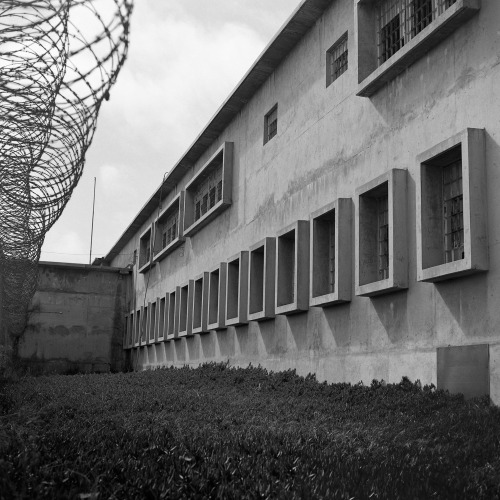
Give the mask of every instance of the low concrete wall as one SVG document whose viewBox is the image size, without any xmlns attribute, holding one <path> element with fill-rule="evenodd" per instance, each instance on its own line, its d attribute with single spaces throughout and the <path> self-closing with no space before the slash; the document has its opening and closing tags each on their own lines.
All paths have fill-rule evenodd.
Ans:
<svg viewBox="0 0 500 500">
<path fill-rule="evenodd" d="M 39 281 L 37 290 L 31 304 L 27 328 L 20 342 L 18 351 L 19 363 L 24 367 L 35 373 L 66 373 L 119 371 L 125 368 L 125 354 L 122 348 L 123 328 L 123 320 L 130 284 L 127 269 L 110 268 L 76 264 L 41 262 L 39 266 Z"/>
</svg>

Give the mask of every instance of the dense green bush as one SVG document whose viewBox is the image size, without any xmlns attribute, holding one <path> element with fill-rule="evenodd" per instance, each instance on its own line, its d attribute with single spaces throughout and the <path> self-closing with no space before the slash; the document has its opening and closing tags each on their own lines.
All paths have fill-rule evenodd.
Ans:
<svg viewBox="0 0 500 500">
<path fill-rule="evenodd" d="M 371 386 L 318 383 L 313 376 L 299 377 L 292 371 L 271 374 L 260 368 L 230 369 L 225 365 L 210 364 L 195 370 L 186 368 L 109 375 L 61 376 L 30 378 L 0 386 L 0 498 L 14 498 L 287 498 L 495 498 L 500 496 L 500 412 L 485 399 L 470 402 L 404 379 L 398 384 L 386 384 L 374 381 Z"/>
</svg>

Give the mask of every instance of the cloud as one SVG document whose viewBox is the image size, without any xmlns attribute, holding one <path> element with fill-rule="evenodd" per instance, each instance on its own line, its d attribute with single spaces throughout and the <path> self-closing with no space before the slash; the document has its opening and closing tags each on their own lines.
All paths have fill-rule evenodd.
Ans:
<svg viewBox="0 0 500 500">
<path fill-rule="evenodd" d="M 108 252 L 160 183 L 164 173 L 172 168 L 258 56 L 268 41 L 299 2 L 295 0 L 210 0 L 172 0 L 168 1 L 143 0 L 136 2 L 132 18 L 129 56 L 111 92 L 111 99 L 102 106 L 93 143 L 87 154 L 83 176 L 61 218 L 49 232 L 44 249 L 80 254 L 64 261 L 88 262 L 86 255 L 89 246 L 93 185 L 93 176 L 97 177 L 96 214 L 94 229 L 94 247 L 97 252 Z M 61 260 L 57 254 L 42 254 L 42 259 Z"/>
</svg>

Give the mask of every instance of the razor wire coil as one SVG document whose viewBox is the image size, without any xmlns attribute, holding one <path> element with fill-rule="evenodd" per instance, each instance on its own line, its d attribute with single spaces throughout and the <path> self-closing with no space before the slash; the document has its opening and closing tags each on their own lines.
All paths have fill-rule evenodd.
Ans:
<svg viewBox="0 0 500 500">
<path fill-rule="evenodd" d="M 20 336 L 25 327 L 27 310 L 37 284 L 37 265 L 45 235 L 60 216 L 82 174 L 86 152 L 92 141 L 101 104 L 106 99 L 127 56 L 130 20 L 134 0 L 0 0 L 0 263 L 2 303 L 4 328 L 14 339 Z"/>
</svg>

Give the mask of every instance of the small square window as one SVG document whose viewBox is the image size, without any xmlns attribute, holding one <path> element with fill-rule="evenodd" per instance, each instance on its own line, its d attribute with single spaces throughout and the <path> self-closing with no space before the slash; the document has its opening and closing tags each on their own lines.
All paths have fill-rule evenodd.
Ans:
<svg viewBox="0 0 500 500">
<path fill-rule="evenodd" d="M 465 131 L 421 154 L 418 158 L 420 165 L 420 180 L 417 191 L 417 215 L 420 211 L 417 227 L 418 277 L 420 281 L 438 281 L 488 269 L 485 189 L 484 131 L 480 129 L 466 129 Z"/>
<path fill-rule="evenodd" d="M 275 136 L 277 135 L 277 124 L 278 120 L 277 109 L 278 105 L 277 104 L 265 115 L 264 126 L 264 145 Z"/>
<path fill-rule="evenodd" d="M 357 189 L 356 246 L 356 295 L 365 296 L 372 296 L 404 289 L 408 287 L 408 278 L 406 221 L 407 199 L 406 170 L 394 169 Z"/>
<path fill-rule="evenodd" d="M 346 32 L 327 52 L 327 81 L 326 83 L 327 87 L 348 69 L 348 33 Z"/>
</svg>

